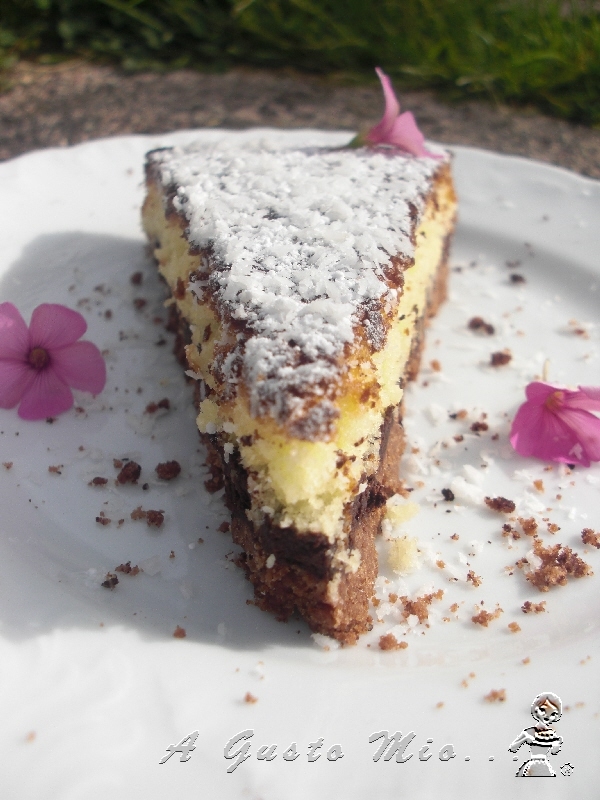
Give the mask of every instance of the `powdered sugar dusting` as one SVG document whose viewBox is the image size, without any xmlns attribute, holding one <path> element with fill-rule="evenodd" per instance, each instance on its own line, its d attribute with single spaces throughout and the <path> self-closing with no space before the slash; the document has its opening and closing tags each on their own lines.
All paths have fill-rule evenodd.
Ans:
<svg viewBox="0 0 600 800">
<path fill-rule="evenodd" d="M 330 418 L 333 412 L 324 396 L 315 407 L 316 388 L 335 378 L 341 367 L 336 361 L 354 336 L 354 327 L 360 323 L 380 339 L 382 334 L 369 311 L 369 303 L 397 302 L 396 291 L 385 282 L 384 269 L 394 255 L 409 263 L 415 251 L 411 239 L 415 224 L 424 206 L 424 196 L 440 160 L 404 156 L 388 150 L 284 149 L 264 140 L 241 144 L 222 143 L 156 151 L 149 158 L 159 166 L 163 185 L 175 192 L 173 207 L 189 221 L 188 240 L 201 249 L 210 248 L 215 259 L 207 285 L 230 316 L 242 322 L 254 336 L 221 366 L 227 381 L 236 381 L 241 357 L 243 377 L 250 388 L 253 413 L 268 412 L 281 419 L 307 412 L 301 397 L 283 402 L 281 393 L 300 388 L 313 394 L 314 428 Z M 204 287 L 196 284 L 193 291 L 200 295 Z"/>
</svg>

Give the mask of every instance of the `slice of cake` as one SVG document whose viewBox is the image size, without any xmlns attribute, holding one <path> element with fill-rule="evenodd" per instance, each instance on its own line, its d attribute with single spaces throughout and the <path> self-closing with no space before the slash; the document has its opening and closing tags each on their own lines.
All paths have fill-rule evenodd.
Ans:
<svg viewBox="0 0 600 800">
<path fill-rule="evenodd" d="M 445 294 L 448 250 L 457 210 L 448 157 L 412 157 L 384 147 L 349 149 L 285 149 L 267 141 L 240 143 L 225 142 L 152 151 L 147 158 L 147 194 L 142 218 L 160 270 L 171 291 L 172 318 L 177 331 L 177 353 L 196 382 L 197 426 L 207 447 L 213 487 L 224 485 L 234 541 L 244 550 L 240 560 L 254 586 L 256 604 L 284 619 L 297 610 L 313 630 L 350 643 L 370 627 L 368 608 L 377 571 L 376 537 L 388 498 L 402 488 L 397 468 L 404 447 L 401 420 L 403 385 L 417 374 L 427 316 L 434 314 Z"/>
</svg>

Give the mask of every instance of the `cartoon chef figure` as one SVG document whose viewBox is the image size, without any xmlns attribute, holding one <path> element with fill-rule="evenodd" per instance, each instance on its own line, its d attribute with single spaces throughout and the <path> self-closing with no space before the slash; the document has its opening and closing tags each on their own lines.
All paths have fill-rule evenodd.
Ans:
<svg viewBox="0 0 600 800">
<path fill-rule="evenodd" d="M 531 758 L 523 763 L 516 774 L 517 777 L 553 777 L 557 776 L 548 760 L 548 754 L 556 754 L 561 750 L 563 739 L 556 733 L 551 724 L 558 721 L 562 714 L 562 703 L 560 698 L 552 692 L 544 692 L 535 698 L 531 706 L 531 713 L 536 723 L 533 727 L 525 729 L 514 741 L 509 748 L 509 752 L 516 752 L 524 743 L 530 746 Z"/>
</svg>

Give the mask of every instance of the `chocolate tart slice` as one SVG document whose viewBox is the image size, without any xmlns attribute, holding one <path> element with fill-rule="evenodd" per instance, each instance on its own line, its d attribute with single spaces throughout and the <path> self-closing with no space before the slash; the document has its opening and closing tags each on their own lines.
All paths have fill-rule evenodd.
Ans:
<svg viewBox="0 0 600 800">
<path fill-rule="evenodd" d="M 288 149 L 267 141 L 225 142 L 156 150 L 146 156 L 147 193 L 142 219 L 161 273 L 170 288 L 172 321 L 178 333 L 176 350 L 189 375 L 196 378 L 197 425 L 207 449 L 215 488 L 224 485 L 234 541 L 243 548 L 242 564 L 254 586 L 256 604 L 283 619 L 298 611 L 312 629 L 349 644 L 370 627 L 368 606 L 377 572 L 376 538 L 388 498 L 402 488 L 398 469 L 403 447 L 401 412 L 404 383 L 417 375 L 427 317 L 434 314 L 445 295 L 448 251 L 457 210 L 448 155 L 440 151 L 440 158 L 406 156 L 391 148 L 325 149 Z"/>
</svg>

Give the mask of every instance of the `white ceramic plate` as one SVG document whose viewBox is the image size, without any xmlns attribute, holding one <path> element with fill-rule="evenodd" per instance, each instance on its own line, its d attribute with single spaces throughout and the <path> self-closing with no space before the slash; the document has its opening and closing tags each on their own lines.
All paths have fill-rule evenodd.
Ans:
<svg viewBox="0 0 600 800">
<path fill-rule="evenodd" d="M 433 604 L 429 627 L 408 628 L 393 610 L 356 648 L 323 650 L 300 622 L 280 623 L 248 604 L 251 589 L 228 555 L 235 549 L 217 527 L 228 517 L 220 499 L 203 491 L 204 459 L 196 438 L 190 392 L 170 352 L 170 338 L 154 318 L 164 316 L 158 282 L 145 252 L 139 220 L 144 152 L 153 147 L 200 138 L 266 136 L 266 130 L 232 134 L 216 130 L 102 140 L 67 149 L 36 152 L 0 165 L 0 301 L 12 300 L 27 317 L 39 302 L 57 302 L 81 309 L 90 325 L 86 336 L 108 352 L 109 383 L 101 398 L 77 397 L 78 407 L 51 424 L 21 422 L 14 411 L 0 411 L 0 462 L 13 462 L 10 469 L 0 466 L 0 730 L 3 798 L 244 798 L 253 799 L 490 797 L 532 795 L 513 775 L 528 755 L 523 747 L 515 762 L 507 746 L 530 725 L 529 704 L 542 690 L 558 693 L 566 708 L 557 728 L 564 741 L 562 752 L 550 758 L 558 778 L 543 785 L 544 797 L 591 796 L 598 783 L 600 553 L 581 546 L 581 528 L 599 529 L 600 469 L 567 470 L 516 457 L 507 442 L 509 423 L 529 383 L 548 361 L 551 381 L 599 385 L 600 184 L 547 165 L 456 147 L 455 174 L 460 200 L 460 222 L 452 255 L 451 297 L 430 329 L 420 380 L 408 392 L 406 424 L 412 448 L 403 466 L 422 510 L 404 529 L 422 541 L 422 569 L 400 580 L 386 570 L 386 542 L 381 543 L 383 596 L 391 589 L 413 596 L 443 587 L 443 599 Z M 522 515 L 544 517 L 562 529 L 543 538 L 575 548 L 599 574 L 540 595 L 517 569 L 511 577 L 504 568 L 526 554 L 531 540 L 508 541 L 500 535 L 503 520 L 479 502 L 482 495 L 512 497 Z M 372 733 L 415 733 L 402 762 L 372 759 L 382 741 L 369 743 Z M 138 460 L 147 486 L 114 487 L 114 457 Z M 308 131 L 267 133 L 294 144 L 344 144 L 349 135 Z M 114 592 L 99 586 L 107 572 L 129 560 L 145 570 L 134 578 L 123 574 Z M 137 506 L 165 511 L 165 525 L 158 531 L 129 518 Z M 154 465 L 175 457 L 184 468 L 171 485 L 154 480 Z M 223 755 L 227 742 L 245 730 L 250 748 L 242 764 Z M 184 764 L 177 753 L 160 765 L 168 747 L 196 731 L 195 749 Z M 379 651 L 377 638 L 392 625 L 409 646 L 398 652 Z M 485 629 L 470 622 L 480 601 L 491 611 L 499 604 L 504 612 Z M 466 328 L 472 316 L 481 316 L 496 328 L 493 337 L 478 337 Z M 525 615 L 519 609 L 525 600 L 547 600 L 547 613 Z M 503 368 L 489 367 L 490 353 L 508 348 L 514 358 Z M 145 414 L 147 404 L 167 396 L 172 404 L 167 414 Z M 262 745 L 278 745 L 273 761 L 256 758 Z M 469 428 L 484 412 L 489 429 L 476 435 Z M 323 738 L 319 759 L 308 762 L 309 744 Z M 506 702 L 488 703 L 483 696 L 503 688 Z M 95 475 L 111 479 L 105 489 L 87 486 Z M 440 492 L 453 484 L 457 501 L 445 503 Z M 477 588 L 463 579 L 470 568 L 483 580 Z M 282 754 L 294 741 L 299 757 L 289 762 Z M 141 287 L 129 283 L 136 270 L 145 274 Z M 112 522 L 104 527 L 94 522 L 101 510 Z M 452 745 L 454 758 L 440 760 L 445 745 Z M 177 625 L 186 629 L 186 639 L 172 637 Z M 136 297 L 148 301 L 140 311 L 133 308 Z M 466 419 L 448 417 L 465 408 Z M 511 283 L 511 272 L 527 281 Z M 568 778 L 559 768 L 571 764 Z"/>
</svg>

